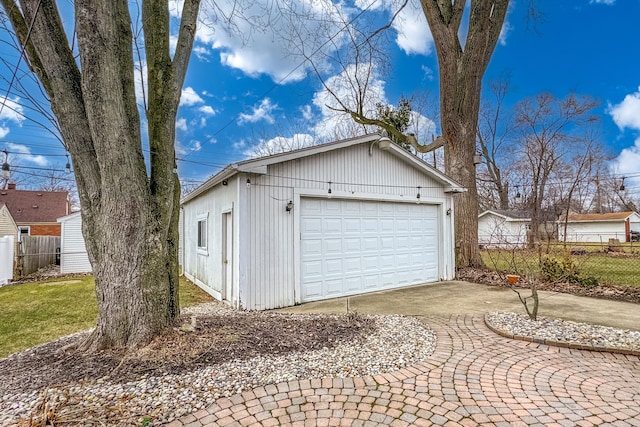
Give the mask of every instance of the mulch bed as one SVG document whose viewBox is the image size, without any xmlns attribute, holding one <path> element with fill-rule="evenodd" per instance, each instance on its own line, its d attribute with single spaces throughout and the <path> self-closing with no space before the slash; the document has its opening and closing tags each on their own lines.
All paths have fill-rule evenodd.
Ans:
<svg viewBox="0 0 640 427">
<path fill-rule="evenodd" d="M 640 304 L 640 288 L 631 286 L 609 285 L 587 286 L 574 283 L 548 283 L 540 281 L 536 281 L 537 289 L 547 291 L 567 293 L 582 296 L 629 302 Z M 470 268 L 458 269 L 457 278 L 460 280 L 489 285 L 505 287 L 509 287 L 504 274 L 488 269 Z M 518 288 L 529 288 L 528 284 L 519 282 L 514 286 Z"/>
<path fill-rule="evenodd" d="M 243 360 L 259 355 L 282 355 L 303 351 L 330 348 L 346 340 L 357 342 L 375 328 L 373 320 L 360 316 L 298 316 L 279 314 L 253 313 L 236 313 L 210 316 L 198 316 L 195 321 L 191 316 L 182 318 L 187 328 L 176 328 L 157 338 L 149 345 L 136 351 L 112 350 L 83 354 L 73 350 L 87 336 L 86 332 L 39 346 L 0 360 L 0 393 L 19 393 L 42 389 L 51 386 L 107 377 L 111 383 L 121 383 L 135 380 L 145 375 L 152 376 L 183 373 L 232 360 Z"/>
</svg>

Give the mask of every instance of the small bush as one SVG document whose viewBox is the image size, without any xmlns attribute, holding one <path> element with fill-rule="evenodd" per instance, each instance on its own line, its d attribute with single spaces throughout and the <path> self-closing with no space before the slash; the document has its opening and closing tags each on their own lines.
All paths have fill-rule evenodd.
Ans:
<svg viewBox="0 0 640 427">
<path fill-rule="evenodd" d="M 596 286 L 599 284 L 597 278 L 590 276 L 582 276 L 578 270 L 574 262 L 569 257 L 561 258 L 547 257 L 543 259 L 541 267 L 541 275 L 544 280 L 553 282 L 558 281 L 564 281 L 579 284 L 588 287 Z"/>
</svg>

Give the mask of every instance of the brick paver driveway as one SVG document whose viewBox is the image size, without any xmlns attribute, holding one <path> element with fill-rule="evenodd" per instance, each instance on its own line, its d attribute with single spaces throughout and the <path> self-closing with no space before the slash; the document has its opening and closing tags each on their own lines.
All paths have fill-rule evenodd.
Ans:
<svg viewBox="0 0 640 427">
<path fill-rule="evenodd" d="M 461 316 L 447 319 L 429 317 L 423 318 L 437 334 L 437 350 L 427 362 L 385 375 L 350 379 L 303 380 L 271 385 L 219 400 L 211 407 L 173 422 L 170 426 L 212 426 L 283 425 L 318 426 L 346 425 L 376 426 L 442 425 L 461 426 L 483 425 L 510 426 L 591 426 L 595 425 L 640 426 L 640 357 L 565 349 L 501 338 L 487 329 L 481 317 Z"/>
</svg>

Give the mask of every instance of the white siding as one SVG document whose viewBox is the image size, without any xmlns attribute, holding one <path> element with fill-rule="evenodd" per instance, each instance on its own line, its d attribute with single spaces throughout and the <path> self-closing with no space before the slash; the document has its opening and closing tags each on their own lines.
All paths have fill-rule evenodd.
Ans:
<svg viewBox="0 0 640 427">
<path fill-rule="evenodd" d="M 512 221 L 508 221 L 503 217 L 491 213 L 487 213 L 478 219 L 478 236 L 479 244 L 487 248 L 506 247 L 517 247 L 526 245 L 527 241 L 527 225 L 529 221 L 520 220 Z"/>
<path fill-rule="evenodd" d="M 618 239 L 622 242 L 626 241 L 625 222 L 621 220 L 620 221 L 612 222 L 599 221 L 595 222 L 570 222 L 567 226 L 566 241 L 571 242 L 595 242 L 607 244 L 610 238 Z M 558 224 L 560 241 L 564 239 L 564 223 Z"/>
<path fill-rule="evenodd" d="M 234 177 L 228 181 L 227 185 L 218 185 L 207 193 L 190 201 L 183 206 L 183 234 L 181 238 L 183 242 L 184 260 L 183 271 L 185 276 L 209 293 L 219 299 L 223 298 L 222 219 L 222 212 L 233 212 L 234 221 L 237 225 L 237 195 L 238 179 Z M 197 243 L 198 219 L 207 218 L 207 251 L 198 250 Z M 234 248 L 233 262 L 235 270 L 233 280 L 236 290 L 238 285 L 238 268 L 237 244 Z M 238 227 L 234 227 L 235 240 L 237 243 L 237 231 Z M 237 301 L 232 302 L 237 306 Z"/>
<path fill-rule="evenodd" d="M 18 228 L 6 205 L 2 205 L 0 208 L 0 237 L 5 236 L 13 236 L 14 247 L 13 251 L 14 255 L 17 253 L 18 247 Z"/>
<path fill-rule="evenodd" d="M 84 239 L 82 233 L 82 225 L 80 212 L 58 219 L 61 224 L 61 248 L 60 271 L 62 274 L 77 273 L 84 273 L 91 272 L 92 270 L 87 253 Z"/>
</svg>

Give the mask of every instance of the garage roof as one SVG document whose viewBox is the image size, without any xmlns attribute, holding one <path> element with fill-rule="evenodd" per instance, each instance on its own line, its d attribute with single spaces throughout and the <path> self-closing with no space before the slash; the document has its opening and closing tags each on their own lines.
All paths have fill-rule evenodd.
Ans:
<svg viewBox="0 0 640 427">
<path fill-rule="evenodd" d="M 381 139 L 380 134 L 371 134 L 363 136 L 304 148 L 273 155 L 246 160 L 228 165 L 204 183 L 185 196 L 180 203 L 185 203 L 195 198 L 225 180 L 230 178 L 238 173 L 247 173 L 266 174 L 269 165 L 285 162 L 322 153 L 345 148 L 355 145 L 368 143 L 372 144 Z M 441 183 L 447 193 L 459 193 L 467 191 L 464 187 L 446 175 L 411 153 L 399 146 L 393 143 L 386 151 L 406 162 L 423 171 Z"/>
</svg>

